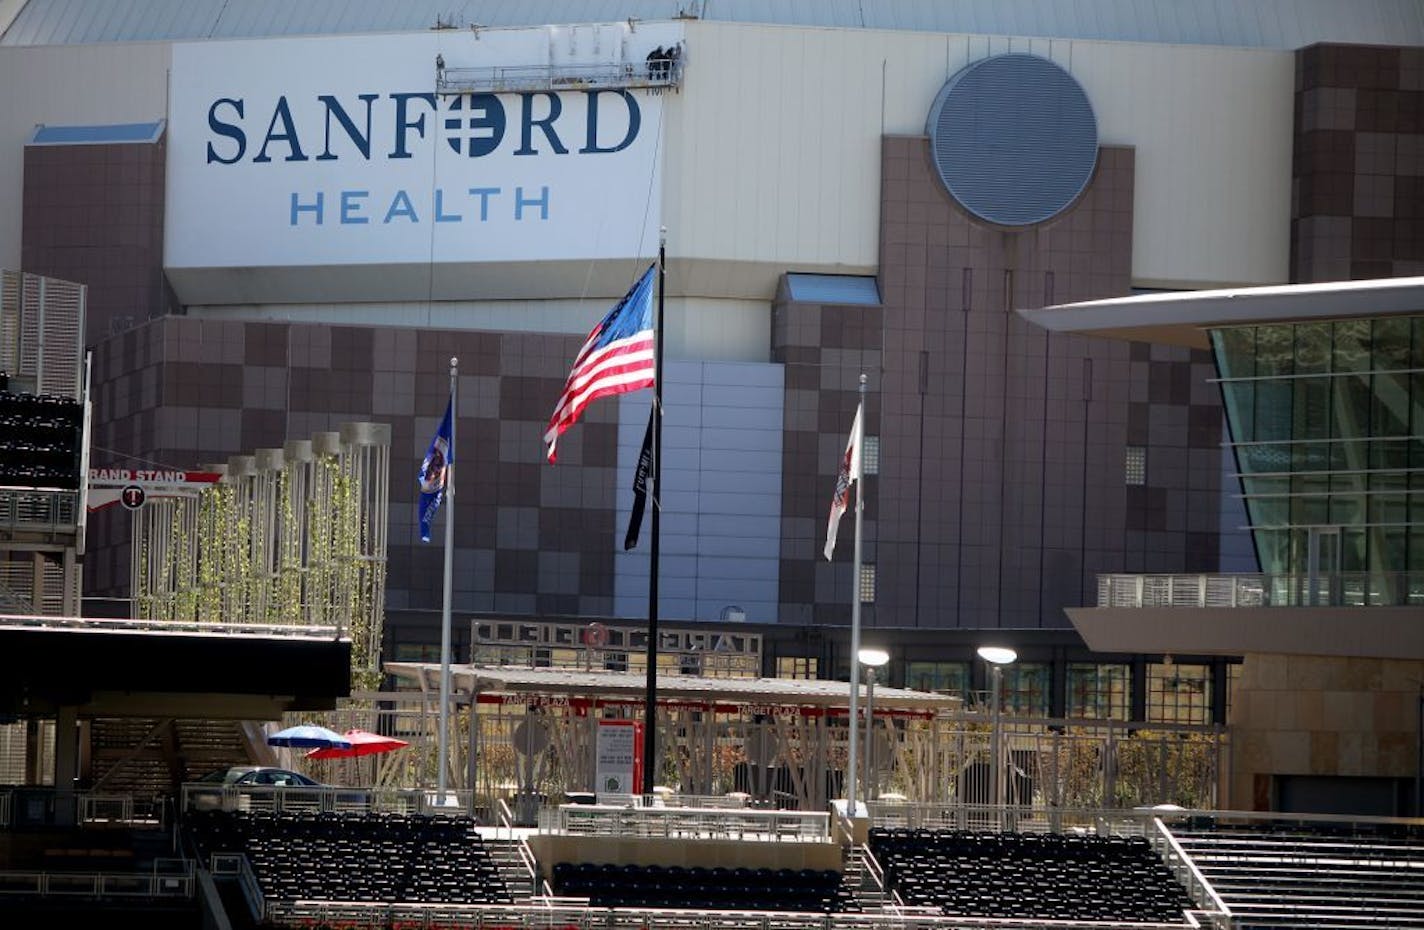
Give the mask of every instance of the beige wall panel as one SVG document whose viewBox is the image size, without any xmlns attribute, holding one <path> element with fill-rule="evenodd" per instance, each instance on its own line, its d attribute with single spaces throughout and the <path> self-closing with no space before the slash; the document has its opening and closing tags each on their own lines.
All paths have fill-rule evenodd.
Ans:
<svg viewBox="0 0 1424 930">
<path fill-rule="evenodd" d="M 1103 142 L 1137 148 L 1133 278 L 1140 285 L 1197 286 L 1284 281 L 1287 275 L 1293 54 L 1280 51 L 688 22 L 688 78 L 681 92 L 666 97 L 664 199 L 670 256 L 682 271 L 671 290 L 695 296 L 770 298 L 781 270 L 872 273 L 879 265 L 879 140 L 882 134 L 922 134 L 930 104 L 947 78 L 969 61 L 1008 51 L 1034 52 L 1056 60 L 1082 81 L 1097 113 Z M 0 86 L 23 89 L 0 97 L 0 266 L 19 264 L 22 143 L 36 122 L 87 123 L 151 120 L 164 116 L 169 45 L 152 44 L 6 49 L 0 52 Z"/>
<path fill-rule="evenodd" d="M 1288 274 L 1293 61 L 1292 52 L 1202 47 L 696 23 L 688 26 L 689 68 L 686 88 L 669 110 L 666 212 L 671 250 L 693 262 L 729 260 L 806 270 L 859 271 L 878 266 L 879 135 L 923 133 L 930 104 L 947 78 L 968 62 L 1004 52 L 1029 52 L 1056 60 L 1083 84 L 1096 112 L 1102 142 L 1136 148 L 1133 278 L 1140 285 L 1187 286 L 1283 282 Z M 719 276 L 711 274 L 688 290 L 716 294 Z M 744 294 L 757 288 L 722 280 L 721 286 Z"/>
<path fill-rule="evenodd" d="M 71 125 L 147 122 L 165 118 L 170 46 L 158 43 L 40 48 L 0 47 L 0 268 L 20 270 L 24 147 L 36 124 Z"/>
</svg>

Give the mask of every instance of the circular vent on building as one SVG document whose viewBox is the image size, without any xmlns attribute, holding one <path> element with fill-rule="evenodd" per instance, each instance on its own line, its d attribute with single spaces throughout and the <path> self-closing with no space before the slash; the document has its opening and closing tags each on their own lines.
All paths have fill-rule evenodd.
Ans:
<svg viewBox="0 0 1424 930">
<path fill-rule="evenodd" d="M 1092 108 L 1082 88 L 1072 76 L 1050 60 L 1027 54 L 1009 54 L 978 61 L 961 70 L 944 85 L 930 110 L 927 127 L 934 163 L 943 184 L 956 201 L 977 217 L 1000 225 L 1023 226 L 1041 222 L 1060 213 L 1082 193 L 1093 173 L 1097 156 L 1097 127 Z"/>
</svg>

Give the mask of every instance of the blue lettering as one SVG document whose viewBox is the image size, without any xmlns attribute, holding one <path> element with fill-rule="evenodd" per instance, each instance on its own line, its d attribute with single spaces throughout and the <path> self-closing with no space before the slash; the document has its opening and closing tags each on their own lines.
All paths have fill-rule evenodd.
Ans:
<svg viewBox="0 0 1424 930">
<path fill-rule="evenodd" d="M 438 187 L 435 191 L 434 211 L 435 215 L 435 222 L 460 222 L 464 218 L 459 214 L 445 214 L 444 209 L 443 197 L 444 191 Z"/>
<path fill-rule="evenodd" d="M 240 160 L 245 153 L 246 145 L 246 137 L 239 125 L 222 121 L 217 116 L 218 106 L 226 104 L 233 108 L 240 119 L 243 115 L 244 102 L 240 99 L 220 98 L 213 103 L 208 112 L 208 124 L 211 130 L 218 135 L 233 139 L 236 145 L 236 152 L 229 157 L 224 157 L 216 152 L 211 141 L 207 145 L 207 163 L 232 164 Z"/>
<path fill-rule="evenodd" d="M 365 224 L 369 223 L 369 218 L 360 214 L 365 205 L 362 201 L 369 196 L 369 191 L 361 190 L 341 191 L 341 224 Z"/>
<path fill-rule="evenodd" d="M 538 153 L 532 144 L 533 128 L 538 126 L 556 154 L 567 154 L 567 150 L 555 132 L 552 124 L 561 114 L 562 104 L 558 94 L 543 92 L 537 95 L 546 98 L 549 104 L 549 114 L 542 119 L 533 119 L 533 101 L 536 94 L 532 93 L 521 94 L 523 102 L 521 126 L 521 146 L 512 154 L 517 155 L 532 155 Z"/>
<path fill-rule="evenodd" d="M 482 223 L 488 220 L 488 214 L 489 198 L 493 195 L 497 195 L 501 192 L 501 188 L 497 187 L 491 188 L 470 188 L 469 192 L 472 196 L 476 196 L 480 197 L 480 219 Z"/>
<path fill-rule="evenodd" d="M 324 195 L 319 190 L 315 196 L 314 204 L 301 204 L 298 192 L 291 193 L 290 226 L 297 226 L 300 213 L 309 212 L 315 215 L 315 225 L 322 225 L 323 221 Z"/>
<path fill-rule="evenodd" d="M 417 119 L 411 120 L 408 112 L 410 101 L 419 100 L 429 105 L 432 111 L 437 107 L 434 93 L 397 93 L 389 96 L 396 102 L 395 138 L 395 148 L 389 157 L 402 159 L 412 157 L 407 147 L 408 130 L 415 129 L 422 139 L 425 135 L 425 115 L 421 114 Z"/>
<path fill-rule="evenodd" d="M 515 190 L 515 221 L 523 220 L 523 211 L 525 206 L 540 206 L 540 220 L 548 220 L 549 192 L 548 186 L 542 186 L 540 199 L 526 199 L 523 194 L 524 189 L 517 186 Z"/>
<path fill-rule="evenodd" d="M 369 160 L 372 118 L 372 104 L 378 98 L 378 94 L 361 94 L 357 98 L 365 103 L 365 132 L 361 133 L 339 102 L 332 95 L 319 95 L 318 100 L 326 106 L 324 150 L 315 160 L 334 160 L 338 157 L 331 153 L 330 146 L 332 117 L 334 116 L 350 140 L 354 143 L 365 159 Z"/>
<path fill-rule="evenodd" d="M 457 115 L 445 119 L 446 132 L 454 134 L 445 141 L 459 155 L 463 142 L 468 157 L 472 158 L 484 156 L 494 151 L 502 140 L 506 125 L 506 115 L 502 104 L 494 94 L 482 93 L 459 98 L 452 104 L 449 111 Z M 470 114 L 467 120 L 462 120 L 458 113 L 467 105 Z"/>
<path fill-rule="evenodd" d="M 254 163 L 261 162 L 269 162 L 273 160 L 266 154 L 268 145 L 275 141 L 283 141 L 289 145 L 289 154 L 284 161 L 307 161 L 307 157 L 302 151 L 288 105 L 286 97 L 282 96 L 278 100 L 261 149 L 258 155 L 253 159 Z M 282 132 L 274 132 L 279 121 L 282 125 Z"/>
<path fill-rule="evenodd" d="M 388 224 L 396 217 L 403 216 L 407 218 L 413 223 L 419 223 L 418 217 L 411 201 L 406 191 L 402 189 L 397 191 L 385 216 L 383 223 Z"/>
<path fill-rule="evenodd" d="M 578 151 L 582 153 L 605 154 L 619 152 L 628 147 L 636 137 L 639 131 L 641 119 L 640 109 L 635 99 L 627 90 L 621 89 L 613 90 L 601 89 L 585 92 L 587 100 L 587 128 L 586 145 Z M 616 146 L 609 148 L 598 147 L 598 97 L 606 93 L 617 94 L 624 102 L 628 111 L 628 126 L 625 136 Z"/>
</svg>

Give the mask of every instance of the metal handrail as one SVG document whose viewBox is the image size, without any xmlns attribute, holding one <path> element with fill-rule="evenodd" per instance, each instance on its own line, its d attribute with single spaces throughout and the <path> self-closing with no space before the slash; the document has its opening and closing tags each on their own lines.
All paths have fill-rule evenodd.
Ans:
<svg viewBox="0 0 1424 930">
<path fill-rule="evenodd" d="M 1192 898 L 1205 912 L 1213 927 L 1230 928 L 1233 917 L 1231 910 L 1159 817 L 1153 817 L 1151 830 L 1146 833 L 1148 840 Z"/>
</svg>

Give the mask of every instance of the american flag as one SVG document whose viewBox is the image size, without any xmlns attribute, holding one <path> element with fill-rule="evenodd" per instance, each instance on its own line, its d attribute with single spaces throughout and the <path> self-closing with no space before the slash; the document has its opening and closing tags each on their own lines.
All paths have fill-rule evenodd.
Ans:
<svg viewBox="0 0 1424 930">
<path fill-rule="evenodd" d="M 654 336 L 652 317 L 653 264 L 625 296 L 591 332 L 575 360 L 544 437 L 549 462 L 556 462 L 556 443 L 559 435 L 575 424 L 587 405 L 598 398 L 629 392 L 653 386 L 655 367 Z"/>
<path fill-rule="evenodd" d="M 828 523 L 827 537 L 824 549 L 824 557 L 831 561 L 837 537 L 839 521 L 849 506 L 850 486 L 862 476 L 861 451 L 857 443 L 862 415 L 862 406 L 858 405 L 852 427 L 849 440 L 839 469 L 835 491 L 832 499 Z"/>
</svg>

